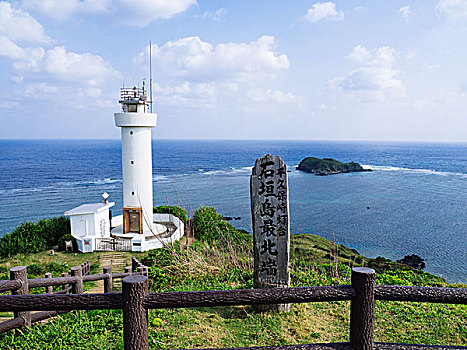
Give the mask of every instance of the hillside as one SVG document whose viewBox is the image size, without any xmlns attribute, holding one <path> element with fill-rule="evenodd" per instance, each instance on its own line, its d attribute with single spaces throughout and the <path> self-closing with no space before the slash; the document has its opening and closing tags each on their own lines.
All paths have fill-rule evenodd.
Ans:
<svg viewBox="0 0 467 350">
<path fill-rule="evenodd" d="M 277 313 L 257 314 L 252 307 L 228 307 L 154 310 L 149 311 L 150 335 L 150 349 L 255 346 L 348 341 L 349 313 L 350 302 L 293 304 L 290 313 Z M 188 248 L 183 243 L 137 255 L 149 267 L 151 291 L 178 291 L 253 288 L 251 236 L 238 231 L 225 221 L 211 208 L 202 208 L 194 217 L 196 242 Z M 291 251 L 291 286 L 308 286 L 350 284 L 350 267 L 365 265 L 377 270 L 377 284 L 466 287 L 463 285 L 449 285 L 439 277 L 382 258 L 367 259 L 354 250 L 314 235 L 301 234 L 292 236 Z M 465 325 L 467 306 L 420 303 L 386 302 L 377 301 L 376 306 L 376 341 L 433 344 L 467 345 L 467 332 Z M 122 349 L 122 312 L 117 310 L 88 311 L 84 314 L 66 314 L 44 325 L 34 326 L 31 332 L 15 337 L 12 332 L 0 335 L 0 348 L 7 346 L 12 349 L 53 349 L 61 346 L 71 349 Z M 46 254 L 39 253 L 14 260 L 16 264 L 33 262 L 39 265 Z M 97 261 L 99 252 L 95 255 L 83 254 L 73 255 L 74 259 Z M 72 254 L 60 253 L 60 259 Z"/>
</svg>

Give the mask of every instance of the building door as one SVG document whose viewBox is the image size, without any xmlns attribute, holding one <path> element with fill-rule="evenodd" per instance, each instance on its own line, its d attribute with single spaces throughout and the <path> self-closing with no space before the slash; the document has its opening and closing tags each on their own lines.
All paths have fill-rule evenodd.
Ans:
<svg viewBox="0 0 467 350">
<path fill-rule="evenodd" d="M 142 234 L 142 209 L 140 208 L 132 208 L 124 207 L 123 210 L 123 215 L 124 233 L 138 233 Z"/>
<path fill-rule="evenodd" d="M 140 211 L 129 211 L 129 217 L 130 225 L 129 231 L 132 232 L 136 233 L 140 233 Z"/>
</svg>

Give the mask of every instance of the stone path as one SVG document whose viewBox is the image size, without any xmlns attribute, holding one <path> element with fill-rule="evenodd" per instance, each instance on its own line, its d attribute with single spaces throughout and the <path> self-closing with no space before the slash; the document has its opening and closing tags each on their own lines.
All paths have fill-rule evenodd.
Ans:
<svg viewBox="0 0 467 350">
<path fill-rule="evenodd" d="M 96 273 L 102 273 L 103 267 L 108 266 L 112 266 L 112 272 L 124 272 L 126 266 L 131 266 L 131 262 L 128 262 L 125 256 L 118 252 L 110 252 L 99 255 L 99 266 Z M 96 285 L 84 293 L 103 293 L 103 280 L 95 281 Z M 121 279 L 116 279 L 113 283 L 113 290 L 121 290 Z"/>
</svg>

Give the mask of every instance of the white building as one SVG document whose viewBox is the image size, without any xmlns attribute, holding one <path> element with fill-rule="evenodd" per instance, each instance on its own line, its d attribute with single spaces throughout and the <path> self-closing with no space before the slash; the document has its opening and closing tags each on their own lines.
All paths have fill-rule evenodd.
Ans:
<svg viewBox="0 0 467 350">
<path fill-rule="evenodd" d="M 69 211 L 65 212 L 65 216 L 70 216 L 71 226 L 71 232 L 76 239 L 78 244 L 78 249 L 82 252 L 93 252 L 96 248 L 96 238 L 110 237 L 110 221 L 109 208 L 115 205 L 114 201 L 110 203 L 102 203 L 84 204 Z"/>
<path fill-rule="evenodd" d="M 88 252 L 96 250 L 115 250 L 144 251 L 161 247 L 165 244 L 180 239 L 184 233 L 184 226 L 182 221 L 170 214 L 153 214 L 153 190 L 152 165 L 151 129 L 155 127 L 157 122 L 157 114 L 150 113 L 144 83 L 142 88 L 121 88 L 120 102 L 123 111 L 114 114 L 116 126 L 121 128 L 123 185 L 123 211 L 122 215 L 109 219 L 109 209 L 115 203 L 107 203 L 106 196 L 104 203 L 85 204 L 64 213 L 70 216 L 71 224 L 71 232 L 78 242 L 79 251 Z"/>
</svg>

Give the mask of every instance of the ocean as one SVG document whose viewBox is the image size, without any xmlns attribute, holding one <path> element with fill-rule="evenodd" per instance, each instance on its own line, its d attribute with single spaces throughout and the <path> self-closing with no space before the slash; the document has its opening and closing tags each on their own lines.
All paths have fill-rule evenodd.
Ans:
<svg viewBox="0 0 467 350">
<path fill-rule="evenodd" d="M 453 282 L 467 282 L 467 143 L 439 143 L 282 141 L 215 141 L 153 140 L 154 204 L 180 205 L 192 213 L 201 206 L 213 206 L 222 215 L 241 218 L 230 222 L 235 226 L 250 231 L 251 220 L 249 192 L 249 176 L 255 160 L 267 153 L 280 156 L 288 166 L 291 224 L 291 232 L 316 234 L 349 246 L 370 257 L 382 256 L 395 260 L 416 253 L 426 260 L 426 271 L 439 275 Z M 114 215 L 120 214 L 122 206 L 121 144 L 119 140 L 55 140 L 51 141 L 11 140 L 0 140 L 0 236 L 11 231 L 22 222 L 62 215 L 66 211 L 84 203 L 102 201 L 101 194 L 107 192 L 116 204 L 113 209 Z M 372 172 L 318 176 L 295 170 L 301 159 L 308 156 L 329 157 L 345 162 L 355 161 L 375 170 Z"/>
</svg>

